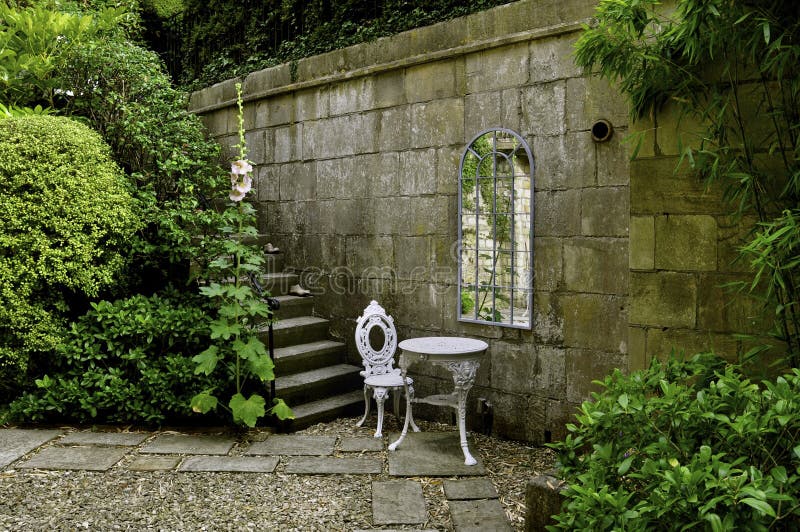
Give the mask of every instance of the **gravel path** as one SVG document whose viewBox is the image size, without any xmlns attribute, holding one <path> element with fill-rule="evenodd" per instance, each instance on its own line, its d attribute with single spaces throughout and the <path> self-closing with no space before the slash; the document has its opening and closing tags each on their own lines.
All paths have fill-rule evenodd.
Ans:
<svg viewBox="0 0 800 532">
<path fill-rule="evenodd" d="M 135 456 L 129 456 L 107 472 L 18 470 L 0 471 L 0 530 L 342 530 L 379 529 L 372 526 L 371 481 L 390 479 L 387 472 L 377 475 L 291 475 L 283 473 L 283 463 L 271 474 L 152 472 L 129 471 L 125 467 Z M 552 467 L 554 456 L 549 450 L 473 433 L 473 450 L 481 459 L 514 528 L 521 531 L 524 526 L 524 491 L 529 478 Z M 422 528 L 449 530 L 453 528 L 443 490 L 443 478 L 419 477 L 428 507 L 428 520 Z M 328 434 L 342 436 L 369 436 L 374 428 L 354 428 L 356 417 L 310 427 L 298 434 Z M 269 434 L 263 430 L 244 433 L 233 455 L 254 441 L 263 439 Z M 421 422 L 424 431 L 453 430 L 451 426 Z M 386 432 L 397 430 L 394 420 L 388 416 Z"/>
</svg>

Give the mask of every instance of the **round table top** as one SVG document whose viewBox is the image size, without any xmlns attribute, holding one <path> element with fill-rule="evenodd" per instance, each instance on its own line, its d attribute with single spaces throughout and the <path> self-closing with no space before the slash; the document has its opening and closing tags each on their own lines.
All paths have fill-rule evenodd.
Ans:
<svg viewBox="0 0 800 532">
<path fill-rule="evenodd" d="M 404 340 L 397 345 L 402 350 L 414 353 L 430 355 L 471 355 L 480 354 L 488 348 L 488 344 L 483 341 L 471 338 L 455 337 L 423 337 Z"/>
</svg>

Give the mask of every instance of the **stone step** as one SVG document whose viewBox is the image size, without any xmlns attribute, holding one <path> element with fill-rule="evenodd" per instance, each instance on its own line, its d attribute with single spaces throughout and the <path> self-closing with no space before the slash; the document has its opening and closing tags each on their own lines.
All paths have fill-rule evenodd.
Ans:
<svg viewBox="0 0 800 532">
<path fill-rule="evenodd" d="M 293 285 L 298 284 L 299 280 L 299 276 L 292 273 L 279 272 L 277 273 L 266 273 L 259 276 L 258 280 L 264 290 L 268 292 L 272 297 L 283 295 L 287 295 L 289 288 Z"/>
<path fill-rule="evenodd" d="M 284 320 L 304 316 L 311 316 L 313 312 L 314 302 L 314 297 L 301 297 L 289 295 L 283 295 L 274 297 L 280 302 L 280 308 L 276 313 L 277 320 Z"/>
<path fill-rule="evenodd" d="M 285 347 L 328 339 L 329 321 L 324 319 L 311 316 L 300 316 L 281 320 L 274 323 L 273 327 L 274 343 L 275 348 Z M 266 345 L 268 341 L 268 334 L 266 326 L 262 326 L 259 331 L 259 336 Z"/>
<path fill-rule="evenodd" d="M 274 353 L 276 369 L 276 375 L 288 375 L 323 367 L 337 364 L 343 359 L 345 344 L 329 340 L 322 340 L 314 342 L 289 346 L 275 349 Z"/>
<path fill-rule="evenodd" d="M 348 417 L 363 413 L 364 406 L 363 389 L 353 391 L 294 406 L 290 405 L 296 418 L 286 424 L 286 430 L 300 430 L 316 423 L 328 421 L 341 417 Z"/>
<path fill-rule="evenodd" d="M 282 398 L 291 406 L 313 401 L 343 392 L 363 389 L 363 379 L 360 374 L 361 368 L 347 364 L 336 364 L 330 366 L 278 377 L 275 381 L 275 386 L 278 397 Z"/>
</svg>

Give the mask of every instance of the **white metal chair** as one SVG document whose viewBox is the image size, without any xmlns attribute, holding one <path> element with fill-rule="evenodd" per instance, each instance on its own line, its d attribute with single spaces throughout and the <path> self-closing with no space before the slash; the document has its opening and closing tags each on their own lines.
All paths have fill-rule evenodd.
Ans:
<svg viewBox="0 0 800 532">
<path fill-rule="evenodd" d="M 361 427 L 369 415 L 370 405 L 369 389 L 372 389 L 377 406 L 378 414 L 377 428 L 374 436 L 378 438 L 382 436 L 384 409 L 384 403 L 389 392 L 394 392 L 394 410 L 397 417 L 399 409 L 399 398 L 404 389 L 403 379 L 400 369 L 393 367 L 395 352 L 397 348 L 397 336 L 393 320 L 377 302 L 373 300 L 364 311 L 363 315 L 358 318 L 355 334 L 356 345 L 361 357 L 365 369 L 359 373 L 364 377 L 365 415 L 356 425 Z M 382 331 L 384 340 L 381 348 L 376 351 L 370 340 L 370 333 L 375 326 Z M 410 398 L 413 399 L 413 380 L 407 376 L 406 383 Z M 414 431 L 420 431 L 411 417 L 410 423 Z"/>
</svg>

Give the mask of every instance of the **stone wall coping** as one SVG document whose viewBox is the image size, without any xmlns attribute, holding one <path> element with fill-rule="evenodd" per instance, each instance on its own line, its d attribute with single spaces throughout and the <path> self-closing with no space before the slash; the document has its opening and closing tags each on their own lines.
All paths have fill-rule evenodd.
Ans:
<svg viewBox="0 0 800 532">
<path fill-rule="evenodd" d="M 250 102 L 289 92 L 297 91 L 394 70 L 483 51 L 523 42 L 553 37 L 579 31 L 592 23 L 591 17 L 574 21 L 557 23 L 504 35 L 475 40 L 468 43 L 442 47 L 438 49 L 396 58 L 381 62 L 371 62 L 367 65 L 348 69 L 337 68 L 346 63 L 346 57 L 381 57 L 387 48 L 397 50 L 399 55 L 408 52 L 408 46 L 403 46 L 413 32 L 446 32 L 448 21 L 425 27 L 413 29 L 396 35 L 384 37 L 374 41 L 360 44 L 299 60 L 296 64 L 297 71 L 313 71 L 315 68 L 303 68 L 313 62 L 326 63 L 321 70 L 330 72 L 307 80 L 283 83 L 266 89 L 249 91 L 247 84 L 259 85 L 257 78 L 271 78 L 288 80 L 291 67 L 289 62 L 248 74 L 244 80 L 243 101 Z M 232 78 L 192 93 L 189 106 L 192 113 L 203 114 L 227 108 L 236 105 L 235 83 L 242 82 L 242 78 Z M 431 42 L 442 42 L 442 38 L 430 37 Z M 204 101 L 216 101 L 208 105 L 198 105 Z M 451 40 L 458 40 L 459 36 L 453 36 Z"/>
</svg>

